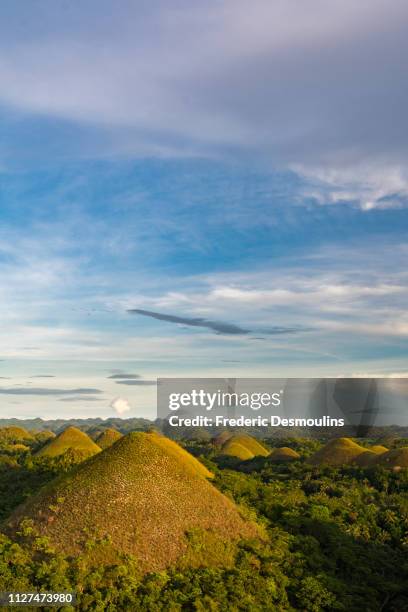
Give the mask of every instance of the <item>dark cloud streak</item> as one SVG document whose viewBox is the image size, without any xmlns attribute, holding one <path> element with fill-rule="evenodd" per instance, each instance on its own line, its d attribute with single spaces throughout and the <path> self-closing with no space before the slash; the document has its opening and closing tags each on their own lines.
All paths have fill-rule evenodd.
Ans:
<svg viewBox="0 0 408 612">
<path fill-rule="evenodd" d="M 141 309 L 129 309 L 127 312 L 131 314 L 135 314 L 150 317 L 162 321 L 194 327 L 210 329 L 218 334 L 225 335 L 247 335 L 253 333 L 261 333 L 269 335 L 277 335 L 294 333 L 306 330 L 279 326 L 272 327 L 266 330 L 256 330 L 246 329 L 233 323 L 214 321 L 199 317 L 194 318 L 172 315 Z"/>
<path fill-rule="evenodd" d="M 130 309 L 127 311 L 131 314 L 136 314 L 150 317 L 158 320 L 195 327 L 212 329 L 211 330 L 221 334 L 232 335 L 244 335 L 250 333 L 250 330 L 242 328 L 234 324 L 208 320 L 200 317 L 194 318 L 175 316 L 142 309 Z"/>
<path fill-rule="evenodd" d="M 30 388 L 0 388 L 0 395 L 25 395 L 48 396 L 71 395 L 82 395 L 98 394 L 103 392 L 100 389 L 90 388 L 58 389 L 29 387 Z"/>
<path fill-rule="evenodd" d="M 132 386 L 153 386 L 157 384 L 158 383 L 154 380 L 136 380 L 132 379 L 134 380 L 120 380 L 116 381 L 116 384 Z"/>
<path fill-rule="evenodd" d="M 29 378 L 55 378 L 55 376 L 53 375 L 48 375 L 45 374 L 41 375 L 34 375 Z"/>
<path fill-rule="evenodd" d="M 110 379 L 118 380 L 125 379 L 140 379 L 141 377 L 140 375 L 136 374 L 118 373 L 119 374 L 114 374 L 108 377 Z"/>
<path fill-rule="evenodd" d="M 96 401 L 100 402 L 103 401 L 107 401 L 106 398 L 97 397 L 89 396 L 81 396 L 75 397 L 67 397 L 59 398 L 59 400 L 57 401 L 64 402 L 92 402 Z"/>
</svg>

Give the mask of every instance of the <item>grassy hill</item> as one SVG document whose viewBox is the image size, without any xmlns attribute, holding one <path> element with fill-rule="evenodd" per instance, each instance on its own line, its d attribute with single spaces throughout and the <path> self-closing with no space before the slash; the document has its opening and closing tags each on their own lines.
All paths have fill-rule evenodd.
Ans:
<svg viewBox="0 0 408 612">
<path fill-rule="evenodd" d="M 95 441 L 98 446 L 102 449 L 108 448 L 109 447 L 122 437 L 122 434 L 113 428 L 109 428 L 100 433 L 100 434 Z"/>
<path fill-rule="evenodd" d="M 272 462 L 289 462 L 294 461 L 300 459 L 300 455 L 294 450 L 288 447 L 281 447 L 273 450 L 267 459 Z"/>
<path fill-rule="evenodd" d="M 401 447 L 399 448 L 393 449 L 379 455 L 378 456 L 374 464 L 384 467 L 393 468 L 403 467 L 401 468 L 408 468 L 408 447 Z"/>
<path fill-rule="evenodd" d="M 230 456 L 236 457 L 243 460 L 251 459 L 257 456 L 267 456 L 271 453 L 259 442 L 254 438 L 245 434 L 234 434 L 226 440 L 221 449 L 220 454 Z"/>
<path fill-rule="evenodd" d="M 197 468 L 198 461 L 173 442 L 155 433 L 132 433 L 119 440 L 112 446 L 77 466 L 74 470 L 54 481 L 14 511 L 4 528 L 12 536 L 18 532 L 21 521 L 26 517 L 32 519 L 35 527 L 41 535 L 48 536 L 57 550 L 74 556 L 86 549 L 85 542 L 91 536 L 109 539 L 110 544 L 100 545 L 95 552 L 95 562 L 109 563 L 115 560 L 118 551 L 134 554 L 143 572 L 159 570 L 175 564 L 193 567 L 228 564 L 232 562 L 232 554 L 236 541 L 242 537 L 259 537 L 258 528 L 240 515 L 236 506 L 210 483 Z"/>
<path fill-rule="evenodd" d="M 34 434 L 36 442 L 41 443 L 45 443 L 56 437 L 55 433 L 51 431 L 43 430 L 45 431 L 35 432 Z"/>
<path fill-rule="evenodd" d="M 48 443 L 37 452 L 37 456 L 47 456 L 54 457 L 62 454 L 70 449 L 81 453 L 85 456 L 90 456 L 100 452 L 100 447 L 94 443 L 88 435 L 73 426 L 67 428 L 57 436 L 49 441 Z"/>
<path fill-rule="evenodd" d="M 161 447 L 166 452 L 177 460 L 182 462 L 185 470 L 194 475 L 203 478 L 213 478 L 213 474 L 197 459 L 195 457 L 185 450 L 174 441 L 162 435 L 155 433 L 150 434 L 152 440 L 154 440 L 156 445 Z"/>
<path fill-rule="evenodd" d="M 213 438 L 213 444 L 218 447 L 221 447 L 234 435 L 233 432 L 228 431 L 224 431 L 219 434 Z"/>
<path fill-rule="evenodd" d="M 370 447 L 370 450 L 376 453 L 377 454 L 381 454 L 388 451 L 389 450 L 386 446 L 377 444 Z"/>
<path fill-rule="evenodd" d="M 246 460 L 253 459 L 255 455 L 245 446 L 234 440 L 230 440 L 222 447 L 221 454 L 226 456 L 235 457 L 242 460 Z"/>
<path fill-rule="evenodd" d="M 313 465 L 324 465 L 322 464 L 337 466 L 353 463 L 359 455 L 366 452 L 368 450 L 361 446 L 349 438 L 342 437 L 331 440 L 307 459 Z"/>
<path fill-rule="evenodd" d="M 354 461 L 358 466 L 363 467 L 372 467 L 376 462 L 379 456 L 380 455 L 388 451 L 388 449 L 381 445 L 374 445 L 356 457 Z"/>
<path fill-rule="evenodd" d="M 16 453 L 18 454 L 22 452 L 26 452 L 30 450 L 30 449 L 27 445 L 20 443 L 15 443 L 13 444 L 12 444 L 7 447 L 7 451 L 12 453 Z"/>
<path fill-rule="evenodd" d="M 8 427 L 0 428 L 0 442 L 19 442 L 24 441 L 33 440 L 33 436 L 25 429 L 21 427 L 17 426 L 12 426 Z"/>
</svg>

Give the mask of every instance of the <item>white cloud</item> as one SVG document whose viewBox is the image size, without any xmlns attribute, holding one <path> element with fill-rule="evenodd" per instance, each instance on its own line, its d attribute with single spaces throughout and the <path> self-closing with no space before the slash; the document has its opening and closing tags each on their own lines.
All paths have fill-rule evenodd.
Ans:
<svg viewBox="0 0 408 612">
<path fill-rule="evenodd" d="M 389 304 L 393 311 L 402 307 L 402 301 L 408 299 L 408 289 L 403 278 L 390 279 L 391 283 L 383 278 L 370 279 L 371 284 L 359 282 L 352 278 L 347 278 L 347 274 L 332 273 L 320 270 L 299 275 L 294 271 L 286 275 L 262 272 L 247 275 L 240 273 L 229 273 L 227 279 L 225 273 L 213 274 L 210 279 L 198 281 L 194 287 L 183 293 L 173 291 L 151 298 L 139 296 L 128 301 L 129 304 L 152 308 L 157 310 L 166 309 L 187 314 L 220 316 L 231 311 L 245 318 L 247 314 L 262 316 L 266 309 L 289 307 L 298 313 L 303 308 L 301 317 L 311 312 L 319 313 L 340 311 L 349 312 L 360 309 L 363 304 L 371 304 L 373 312 L 384 309 L 384 304 Z"/>
<path fill-rule="evenodd" d="M 310 198 L 321 204 L 337 204 L 341 203 L 355 205 L 366 211 L 375 209 L 399 208 L 408 205 L 408 174 L 405 167 L 398 165 L 391 165 L 386 161 L 378 161 L 372 160 L 371 162 L 357 163 L 351 166 L 328 166 L 312 167 L 302 164 L 293 165 L 293 170 L 306 179 L 308 184 L 301 191 L 302 198 Z"/>
<path fill-rule="evenodd" d="M 125 414 L 131 410 L 130 404 L 129 403 L 127 399 L 120 397 L 118 397 L 113 400 L 110 405 L 114 409 L 118 416 L 121 416 Z"/>
</svg>

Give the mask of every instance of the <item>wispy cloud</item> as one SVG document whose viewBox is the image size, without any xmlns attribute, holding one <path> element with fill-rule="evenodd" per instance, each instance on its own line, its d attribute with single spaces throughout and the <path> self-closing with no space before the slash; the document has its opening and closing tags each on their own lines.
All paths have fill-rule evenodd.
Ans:
<svg viewBox="0 0 408 612">
<path fill-rule="evenodd" d="M 101 389 L 89 388 L 59 389 L 29 387 L 25 388 L 21 387 L 10 387 L 8 388 L 0 387 L 0 395 L 23 395 L 50 396 L 73 395 L 77 395 L 81 394 L 85 395 L 102 393 Z"/>
<path fill-rule="evenodd" d="M 153 386 L 157 384 L 158 383 L 154 380 L 134 380 L 130 379 L 132 380 L 120 380 L 116 381 L 116 383 L 121 385 L 136 386 Z"/>
<path fill-rule="evenodd" d="M 39 375 L 34 375 L 29 378 L 55 378 L 55 376 L 54 375 L 50 375 L 43 374 Z"/>
<path fill-rule="evenodd" d="M 139 379 L 142 377 L 141 376 L 137 374 L 123 373 L 118 373 L 107 377 L 110 379 L 118 380 L 125 379 Z"/>
<path fill-rule="evenodd" d="M 97 402 L 106 401 L 106 399 L 92 396 L 88 396 L 84 395 L 85 396 L 81 396 L 65 397 L 61 398 L 57 401 L 64 402 Z"/>
<path fill-rule="evenodd" d="M 158 320 L 194 327 L 206 328 L 221 334 L 232 335 L 244 335 L 250 333 L 250 330 L 242 328 L 232 323 L 216 321 L 210 321 L 200 317 L 194 318 L 165 314 L 141 309 L 140 309 L 130 309 L 127 311 L 131 314 L 136 314 L 153 318 Z"/>
<path fill-rule="evenodd" d="M 405 115 L 408 96 L 404 68 L 399 58 L 407 56 L 406 28 L 408 12 L 405 0 L 395 0 L 391 12 L 387 0 L 334 0 L 325 6 L 317 0 L 309 2 L 254 0 L 250 16 L 244 0 L 226 0 L 220 3 L 190 4 L 180 0 L 170 6 L 162 1 L 148 7 L 124 1 L 120 13 L 107 23 L 99 2 L 92 0 L 74 9 L 62 20 L 51 2 L 43 1 L 43 11 L 28 7 L 25 16 L 27 29 L 22 28 L 18 10 L 6 11 L 1 32 L 0 101 L 12 112 L 69 122 L 70 126 L 77 126 L 81 153 L 110 155 L 114 152 L 150 156 L 248 156 L 273 160 L 275 165 L 308 164 L 323 168 L 328 162 L 333 171 L 365 162 L 374 168 L 385 158 L 393 168 L 407 166 Z M 365 176 L 353 190 L 364 206 L 399 204 L 394 182 L 374 180 L 367 193 Z M 345 184 L 326 194 L 332 202 L 348 199 Z"/>
<path fill-rule="evenodd" d="M 379 159 L 380 160 L 350 163 L 324 164 L 315 167 L 304 164 L 294 165 L 293 170 L 306 179 L 299 195 L 302 200 L 311 200 L 323 205 L 345 204 L 358 207 L 365 211 L 370 211 L 374 209 L 396 209 L 408 206 L 408 175 L 404 166 L 396 164 L 390 164 L 389 160 Z"/>
<path fill-rule="evenodd" d="M 196 327 L 209 329 L 223 335 L 246 335 L 252 333 L 264 333 L 268 335 L 274 335 L 289 334 L 304 330 L 294 328 L 277 326 L 263 330 L 256 330 L 246 329 L 233 323 L 218 321 L 213 321 L 200 317 L 190 318 L 192 317 L 179 316 L 161 313 L 140 309 L 128 309 L 129 314 L 137 314 L 153 318 L 162 321 L 184 325 L 188 327 Z"/>
<path fill-rule="evenodd" d="M 135 3 L 125 0 L 113 15 L 106 0 L 89 0 L 64 12 L 52 0 L 42 0 L 26 7 L 23 24 L 16 2 L 0 8 L 0 66 L 2 217 L 0 232 L 0 356 L 6 358 L 1 372 L 24 385 L 1 390 L 5 410 L 17 393 L 26 412 L 37 414 L 68 406 L 71 412 L 113 414 L 109 403 L 122 383 L 133 406 L 152 401 L 157 371 L 173 374 L 215 372 L 225 368 L 267 375 L 280 369 L 293 375 L 314 374 L 317 370 L 336 375 L 340 365 L 353 371 L 403 370 L 406 357 L 408 280 L 404 231 L 408 216 L 407 125 L 408 88 L 403 59 L 408 54 L 408 4 L 404 1 L 368 0 L 300 3 L 294 0 L 253 0 L 250 13 L 244 0 L 216 2 Z M 60 390 L 33 391 L 27 377 L 36 372 Z M 106 407 L 91 398 L 107 398 Z M 95 402 L 82 410 L 81 401 Z"/>
</svg>

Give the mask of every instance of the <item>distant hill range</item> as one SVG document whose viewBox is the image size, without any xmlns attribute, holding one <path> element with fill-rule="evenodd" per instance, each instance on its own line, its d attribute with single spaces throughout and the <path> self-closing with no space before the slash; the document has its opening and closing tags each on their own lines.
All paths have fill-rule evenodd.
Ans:
<svg viewBox="0 0 408 612">
<path fill-rule="evenodd" d="M 148 419 L 140 418 L 131 418 L 127 419 L 115 418 L 104 419 L 100 418 L 76 419 L 54 419 L 46 420 L 41 418 L 25 419 L 10 418 L 6 419 L 0 419 L 0 428 L 14 426 L 23 428 L 29 431 L 39 431 L 48 430 L 57 433 L 65 429 L 69 426 L 77 427 L 83 431 L 90 432 L 94 430 L 99 430 L 99 433 L 108 428 L 115 429 L 123 434 L 132 431 L 144 431 L 150 428 L 154 423 Z"/>
<path fill-rule="evenodd" d="M 185 438 L 208 439 L 221 434 L 223 430 L 212 428 L 170 428 L 167 421 L 161 419 L 151 420 L 143 418 L 131 418 L 125 419 L 113 417 L 106 419 L 99 418 L 79 419 L 65 419 L 45 420 L 40 418 L 28 419 L 11 418 L 7 419 L 0 419 L 0 428 L 13 426 L 22 427 L 29 431 L 41 431 L 46 430 L 58 433 L 69 426 L 76 427 L 87 433 L 94 439 L 106 429 L 114 429 L 123 434 L 133 431 L 148 431 L 154 428 L 163 432 L 166 436 L 174 438 Z M 356 437 L 353 428 L 344 427 L 340 428 L 332 427 L 322 428 L 254 427 L 238 428 L 233 433 L 247 434 L 256 437 L 287 438 L 288 436 L 295 437 L 309 437 L 329 440 L 334 437 Z M 378 439 L 399 438 L 408 438 L 408 426 L 401 426 L 393 425 L 385 427 L 372 427 L 367 433 L 367 437 Z"/>
</svg>

